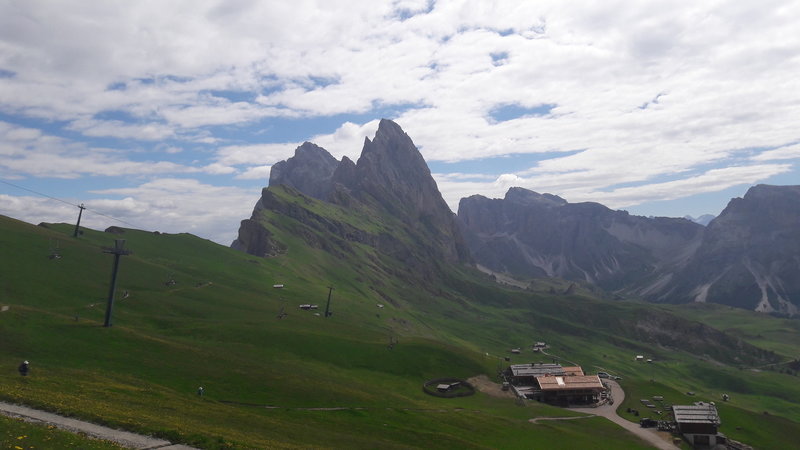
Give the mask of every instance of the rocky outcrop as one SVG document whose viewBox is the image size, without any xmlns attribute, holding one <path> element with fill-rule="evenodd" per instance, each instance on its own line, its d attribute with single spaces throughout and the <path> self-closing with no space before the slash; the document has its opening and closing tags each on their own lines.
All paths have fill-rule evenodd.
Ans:
<svg viewBox="0 0 800 450">
<path fill-rule="evenodd" d="M 749 189 L 744 198 L 733 198 L 719 216 L 710 222 L 705 232 L 703 241 L 691 259 L 680 272 L 676 274 L 666 295 L 671 301 L 687 301 L 720 303 L 763 312 L 773 312 L 791 315 L 798 315 L 800 304 L 800 186 L 780 186 L 758 185 Z"/>
<path fill-rule="evenodd" d="M 251 254 L 255 256 L 264 257 L 276 256 L 285 252 L 286 248 L 279 242 L 272 239 L 272 234 L 258 222 L 251 219 L 241 220 L 238 238 L 231 243 L 231 248 Z"/>
<path fill-rule="evenodd" d="M 269 186 L 285 185 L 292 187 L 305 194 L 318 199 L 326 199 L 330 193 L 332 176 L 339 165 L 338 161 L 326 150 L 312 143 L 306 142 L 295 150 L 294 156 L 284 161 L 279 162 L 273 165 L 270 172 Z"/>
<path fill-rule="evenodd" d="M 309 143 L 303 144 L 289 160 L 274 165 L 270 178 L 270 186 L 264 190 L 251 218 L 242 222 L 238 239 L 232 244 L 235 248 L 260 256 L 269 256 L 281 251 L 281 247 L 264 225 L 270 220 L 265 212 L 276 213 L 294 220 L 297 225 L 290 232 L 302 237 L 306 244 L 343 257 L 353 253 L 352 244 L 365 244 L 400 263 L 403 273 L 431 281 L 443 263 L 469 263 L 471 259 L 454 215 L 443 199 L 422 156 L 408 135 L 394 122 L 382 119 L 373 140 L 366 139 L 361 155 L 356 164 L 345 156 L 340 163 L 323 149 Z M 341 212 L 351 216 L 369 217 L 372 224 L 363 229 L 342 217 Z M 309 198 L 321 200 L 336 207 L 322 208 Z M 398 269 L 385 266 L 386 271 Z"/>
</svg>

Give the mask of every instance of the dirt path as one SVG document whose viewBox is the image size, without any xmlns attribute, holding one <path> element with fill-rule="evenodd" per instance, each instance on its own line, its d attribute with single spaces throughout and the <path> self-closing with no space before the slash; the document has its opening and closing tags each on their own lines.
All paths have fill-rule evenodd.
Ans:
<svg viewBox="0 0 800 450">
<path fill-rule="evenodd" d="M 644 428 L 621 417 L 617 413 L 617 409 L 622 403 L 626 395 L 617 382 L 612 380 L 604 380 L 611 388 L 611 395 L 614 401 L 614 404 L 607 403 L 595 408 L 569 408 L 570 410 L 594 415 L 604 417 L 621 426 L 632 433 L 638 436 L 652 445 L 656 448 L 666 450 L 674 450 L 678 448 L 671 441 L 671 436 L 665 432 L 659 432 L 653 428 Z"/>
<path fill-rule="evenodd" d="M 466 380 L 474 386 L 477 390 L 493 397 L 504 398 L 514 398 L 514 393 L 510 390 L 503 391 L 501 385 L 493 382 L 485 375 L 481 375 L 469 378 Z"/>
<path fill-rule="evenodd" d="M 529 423 L 536 424 L 541 421 L 555 421 L 568 420 L 583 419 L 587 418 L 596 417 L 593 415 L 588 415 L 584 416 L 580 416 L 558 417 L 540 417 L 529 419 Z"/>
<path fill-rule="evenodd" d="M 26 421 L 51 425 L 61 429 L 75 433 L 82 433 L 94 438 L 112 441 L 124 447 L 135 449 L 184 450 L 197 450 L 192 447 L 179 444 L 173 444 L 168 441 L 151 437 L 114 429 L 38 410 L 23 406 L 0 402 L 0 413 L 7 416 L 21 418 Z"/>
</svg>

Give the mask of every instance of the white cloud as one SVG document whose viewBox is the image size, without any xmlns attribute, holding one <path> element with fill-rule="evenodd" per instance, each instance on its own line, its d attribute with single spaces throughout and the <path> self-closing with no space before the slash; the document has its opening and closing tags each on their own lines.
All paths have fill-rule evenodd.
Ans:
<svg viewBox="0 0 800 450">
<path fill-rule="evenodd" d="M 0 122 L 0 174 L 7 174 L 60 178 L 74 178 L 91 175 L 110 176 L 133 175 L 137 176 L 170 173 L 182 173 L 193 172 L 197 169 L 166 161 L 135 161 L 125 158 L 126 154 L 107 148 L 90 147 L 83 143 L 44 134 L 35 130 Z"/>
<path fill-rule="evenodd" d="M 187 232 L 210 239 L 224 245 L 228 245 L 236 238 L 239 221 L 249 217 L 260 194 L 260 188 L 246 189 L 224 186 L 214 186 L 192 179 L 165 178 L 145 183 L 131 188 L 115 188 L 91 191 L 93 194 L 103 196 L 123 196 L 122 199 L 105 198 L 85 202 L 87 207 L 145 229 L 172 233 Z M 98 218 L 98 222 L 110 223 L 108 219 Z"/>
<path fill-rule="evenodd" d="M 794 144 L 766 151 L 752 157 L 751 159 L 755 161 L 766 161 L 777 160 L 796 159 L 800 159 L 800 144 Z"/>
<path fill-rule="evenodd" d="M 260 166 L 266 164 L 273 164 L 293 156 L 295 149 L 302 143 L 279 143 L 277 144 L 258 144 L 226 146 L 219 148 L 216 152 L 216 157 L 219 163 L 232 166 L 245 165 Z"/>
<path fill-rule="evenodd" d="M 174 136 L 175 132 L 171 127 L 160 124 L 153 123 L 145 124 L 130 124 L 116 120 L 111 121 L 106 120 L 79 119 L 72 122 L 68 128 L 74 130 L 79 131 L 86 136 L 93 136 L 114 137 L 124 139 L 128 139 L 133 138 L 138 140 L 155 141 L 162 140 Z"/>
<path fill-rule="evenodd" d="M 435 179 L 447 203 L 455 212 L 460 198 L 478 193 L 490 198 L 502 198 L 510 187 L 521 187 L 541 193 L 549 193 L 558 195 L 571 202 L 593 201 L 601 203 L 611 208 L 622 208 L 638 205 L 646 202 L 678 199 L 704 192 L 716 192 L 735 186 L 753 184 L 772 176 L 790 172 L 791 166 L 787 164 L 758 164 L 712 169 L 699 174 L 664 182 L 654 183 L 604 190 L 608 183 L 595 182 L 571 183 L 565 180 L 554 180 L 548 177 L 537 176 L 525 178 L 510 174 L 504 174 L 491 181 L 476 181 L 476 177 L 466 181 L 437 175 Z"/>
<path fill-rule="evenodd" d="M 45 198 L 29 196 L 16 196 L 0 194 L 0 214 L 11 217 L 30 223 L 37 224 L 42 222 L 53 223 L 70 223 L 76 221 L 78 214 L 78 208 L 64 203 Z"/>
<path fill-rule="evenodd" d="M 232 167 L 217 163 L 213 163 L 203 167 L 201 170 L 202 172 L 213 175 L 219 175 L 232 174 L 236 172 L 236 169 Z"/>
<path fill-rule="evenodd" d="M 372 139 L 378 127 L 379 120 L 373 120 L 362 125 L 358 125 L 350 122 L 345 122 L 333 134 L 314 136 L 311 141 L 330 152 L 335 157 L 341 160 L 342 156 L 346 156 L 351 160 L 356 161 L 360 155 L 364 142 L 365 138 Z"/>
<path fill-rule="evenodd" d="M 563 193 L 574 201 L 598 201 L 611 208 L 619 208 L 637 205 L 649 201 L 671 200 L 686 197 L 702 192 L 717 192 L 734 186 L 755 184 L 759 181 L 774 175 L 785 173 L 790 170 L 790 166 L 785 164 L 762 164 L 764 165 L 735 166 L 718 169 L 713 169 L 699 175 L 667 182 L 649 184 L 643 186 L 620 188 L 605 192 L 596 191 L 592 192 L 584 192 L 576 191 Z"/>
<path fill-rule="evenodd" d="M 0 122 L 0 175 L 74 178 L 93 175 L 160 176 L 174 177 L 185 173 L 214 174 L 220 183 L 263 178 L 272 164 L 291 156 L 300 142 L 296 132 L 285 142 L 275 142 L 280 130 L 269 129 L 270 118 L 341 120 L 332 134 L 309 131 L 309 138 L 338 157 L 357 158 L 365 137 L 373 137 L 378 111 L 397 120 L 429 161 L 456 162 L 530 153 L 532 163 L 467 178 L 454 174 L 436 174 L 451 207 L 464 195 L 502 195 L 511 182 L 586 199 L 606 195 L 618 202 L 664 199 L 666 186 L 681 194 L 715 191 L 730 182 L 713 174 L 730 173 L 755 182 L 798 165 L 796 117 L 800 117 L 800 34 L 796 33 L 800 2 L 785 0 L 660 1 L 490 2 L 476 0 L 321 1 L 276 2 L 199 0 L 134 2 L 69 0 L 60 2 L 0 2 L 0 112 L 38 129 Z M 550 114 L 505 118 L 492 116 L 503 104 L 529 108 L 551 104 Z M 127 147 L 148 146 L 163 140 L 151 162 L 127 153 Z M 127 140 L 125 149 L 108 150 L 105 139 Z M 84 136 L 51 131 L 60 127 Z M 262 134 L 249 127 L 263 124 Z"/>
<path fill-rule="evenodd" d="M 248 180 L 252 179 L 263 180 L 265 181 L 265 185 L 270 175 L 271 165 L 266 165 L 260 166 L 251 167 L 247 169 L 242 173 L 236 176 L 237 179 Z"/>
</svg>

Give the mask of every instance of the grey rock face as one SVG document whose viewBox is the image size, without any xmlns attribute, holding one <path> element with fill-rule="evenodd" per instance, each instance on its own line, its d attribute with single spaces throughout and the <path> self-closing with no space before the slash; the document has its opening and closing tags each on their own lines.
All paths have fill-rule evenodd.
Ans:
<svg viewBox="0 0 800 450">
<path fill-rule="evenodd" d="M 331 179 L 339 163 L 328 151 L 312 143 L 306 142 L 296 149 L 294 156 L 284 161 L 279 162 L 273 165 L 270 173 L 269 186 L 284 185 L 292 187 L 305 194 L 318 199 L 326 199 L 331 189 Z"/>
<path fill-rule="evenodd" d="M 611 291 L 630 294 L 658 302 L 714 302 L 759 311 L 795 315 L 800 314 L 800 186 L 775 186 L 759 185 L 750 189 L 744 197 L 731 200 L 727 208 L 706 227 L 683 219 L 637 217 L 593 203 L 571 204 L 557 197 L 512 187 L 504 199 L 489 199 L 478 195 L 462 199 L 459 208 L 459 219 L 476 262 L 493 270 L 527 277 L 550 276 L 589 282 Z"/>
<path fill-rule="evenodd" d="M 698 246 L 703 227 L 682 219 L 634 217 L 623 211 L 614 211 L 597 203 L 569 203 L 559 197 L 548 194 L 540 194 L 521 188 L 511 188 L 504 199 L 490 199 L 480 196 L 465 198 L 460 202 L 458 216 L 465 230 L 465 235 L 476 262 L 493 270 L 524 276 L 549 276 L 589 282 L 610 290 L 619 290 L 652 277 L 653 273 L 677 264 L 688 256 L 685 249 Z"/>
<path fill-rule="evenodd" d="M 467 262 L 471 260 L 454 215 L 443 199 L 422 156 L 408 135 L 394 122 L 382 119 L 374 139 L 365 141 L 361 156 L 356 163 L 345 157 L 339 162 L 323 149 L 309 143 L 303 144 L 289 160 L 274 164 L 270 179 L 270 188 L 283 185 L 309 196 L 347 208 L 365 208 L 376 213 L 390 215 L 402 223 L 402 230 L 398 230 L 398 235 L 413 236 L 413 239 L 399 239 L 395 236 L 367 237 L 359 235 L 357 242 L 367 243 L 400 260 L 419 267 L 421 272 L 441 262 Z M 268 255 L 276 252 L 271 239 L 253 228 L 250 222 L 244 221 L 234 247 L 258 255 Z M 280 207 L 266 189 L 253 214 L 252 222 L 258 223 L 260 208 L 272 209 Z M 299 211 L 283 208 L 280 212 L 302 221 L 304 217 L 321 223 L 321 218 L 314 218 Z M 337 234 L 346 227 L 325 226 L 328 231 Z M 346 236 L 339 236 L 346 241 L 359 234 L 348 229 Z"/>
<path fill-rule="evenodd" d="M 709 223 L 702 243 L 684 269 L 676 275 L 670 296 L 677 301 L 691 301 L 720 303 L 763 312 L 776 312 L 789 315 L 798 315 L 800 304 L 800 186 L 780 186 L 758 185 L 749 189 L 744 198 L 733 198 L 720 215 Z"/>
<path fill-rule="evenodd" d="M 355 172 L 347 177 L 342 176 L 344 183 L 360 201 L 370 204 L 375 204 L 388 213 L 399 218 L 416 233 L 421 234 L 425 240 L 430 240 L 447 261 L 469 262 L 470 258 L 466 244 L 463 240 L 454 215 L 442 197 L 426 163 L 411 139 L 394 121 L 382 119 L 373 141 L 365 139 L 362 153 L 355 167 Z M 347 172 L 353 170 L 348 168 L 340 172 Z"/>
</svg>

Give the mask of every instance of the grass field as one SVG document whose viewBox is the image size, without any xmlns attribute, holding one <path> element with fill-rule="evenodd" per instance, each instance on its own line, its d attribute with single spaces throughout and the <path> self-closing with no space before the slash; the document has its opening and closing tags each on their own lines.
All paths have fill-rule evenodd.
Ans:
<svg viewBox="0 0 800 450">
<path fill-rule="evenodd" d="M 57 448 L 77 448 L 89 450 L 103 450 L 120 449 L 120 447 L 112 443 L 80 436 L 69 432 L 58 430 L 54 426 L 28 423 L 20 419 L 14 419 L 0 415 L 0 448 L 19 450 Z"/>
<path fill-rule="evenodd" d="M 724 432 L 735 439 L 768 442 L 767 449 L 793 443 L 789 437 L 767 433 L 778 428 L 800 433 L 800 393 L 794 376 L 772 371 L 752 372 L 691 352 L 691 346 L 657 347 L 628 324 L 641 322 L 656 307 L 631 303 L 613 303 L 582 296 L 553 296 L 544 292 L 503 289 L 491 284 L 487 276 L 461 268 L 439 292 L 420 289 L 388 274 L 372 248 L 357 247 L 345 261 L 288 235 L 281 235 L 290 252 L 276 258 L 256 258 L 186 234 L 170 235 L 128 230 L 119 235 L 88 230 L 76 240 L 69 225 L 37 227 L 0 217 L 0 305 L 9 307 L 0 317 L 0 398 L 205 448 L 417 448 L 421 447 L 456 448 L 648 448 L 612 422 L 597 418 L 530 424 L 530 417 L 564 416 L 563 410 L 534 402 L 519 407 L 514 401 L 481 395 L 446 400 L 425 395 L 421 387 L 428 378 L 495 375 L 507 356 L 515 363 L 561 358 L 581 364 L 590 373 L 601 368 L 621 375 L 630 400 L 660 394 L 673 401 L 718 398 L 721 382 L 733 401 L 721 407 Z M 122 237 L 133 254 L 122 257 L 112 326 L 102 327 L 113 257 L 101 250 Z M 781 322 L 781 334 L 764 333 L 752 343 L 788 359 L 796 346 L 771 340 L 795 336 L 788 322 Z M 551 358 L 527 350 L 521 355 L 509 355 L 508 350 L 544 340 L 551 344 Z M 656 368 L 632 361 L 634 353 L 658 354 Z M 31 360 L 31 375 L 24 379 L 15 373 L 18 362 Z M 330 286 L 334 286 L 330 318 L 322 317 Z M 319 304 L 318 310 L 302 311 L 298 304 Z M 61 259 L 48 258 L 57 244 Z M 721 326 L 725 319 L 699 318 Z M 689 389 L 698 393 L 691 399 L 682 394 Z M 203 398 L 195 393 L 200 385 L 206 389 Z"/>
</svg>

